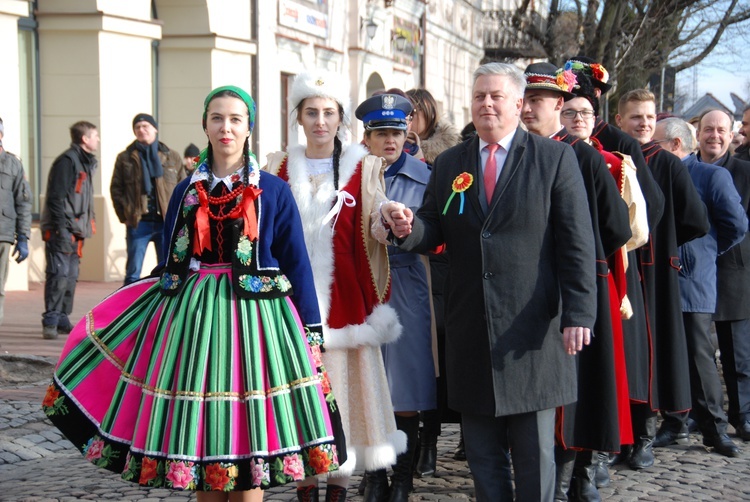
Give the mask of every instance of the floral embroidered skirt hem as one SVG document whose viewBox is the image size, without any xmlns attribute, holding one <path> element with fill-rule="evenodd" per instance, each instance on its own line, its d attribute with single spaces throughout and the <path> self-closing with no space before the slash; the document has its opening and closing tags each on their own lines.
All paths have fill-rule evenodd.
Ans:
<svg viewBox="0 0 750 502">
<path fill-rule="evenodd" d="M 155 279 L 145 279 L 116 291 L 87 314 L 70 334 L 42 406 L 48 417 L 93 464 L 121 474 L 123 479 L 145 485 L 183 490 L 224 491 L 271 487 L 334 471 L 345 461 L 346 447 L 339 413 L 322 364 L 318 340 L 309 340 L 289 297 L 256 300 L 237 298 L 232 291 L 230 271 L 226 266 L 205 266 L 189 276 L 182 291 L 174 297 L 163 296 Z"/>
</svg>

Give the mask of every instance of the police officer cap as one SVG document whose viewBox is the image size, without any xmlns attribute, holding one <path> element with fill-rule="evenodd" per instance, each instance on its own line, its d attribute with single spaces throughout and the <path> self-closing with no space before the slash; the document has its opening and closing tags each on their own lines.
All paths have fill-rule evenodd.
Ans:
<svg viewBox="0 0 750 502">
<path fill-rule="evenodd" d="M 413 109 L 412 103 L 407 99 L 396 94 L 381 94 L 367 99 L 358 106 L 355 112 L 355 117 L 363 122 L 366 130 L 385 129 L 390 129 L 407 130 L 407 117 L 412 113 Z"/>
</svg>

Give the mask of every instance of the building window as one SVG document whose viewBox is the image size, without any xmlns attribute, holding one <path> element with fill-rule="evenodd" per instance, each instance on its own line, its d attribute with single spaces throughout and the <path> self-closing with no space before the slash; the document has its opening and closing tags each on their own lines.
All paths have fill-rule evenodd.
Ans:
<svg viewBox="0 0 750 502">
<path fill-rule="evenodd" d="M 34 218 L 38 218 L 39 212 L 39 202 L 41 169 L 40 112 L 39 106 L 40 92 L 38 76 L 39 72 L 39 60 L 37 22 L 34 17 L 35 1 L 29 4 L 29 17 L 19 19 L 18 26 L 20 110 L 20 129 L 17 133 L 21 146 L 18 154 L 22 160 L 27 177 L 31 186 Z"/>
</svg>

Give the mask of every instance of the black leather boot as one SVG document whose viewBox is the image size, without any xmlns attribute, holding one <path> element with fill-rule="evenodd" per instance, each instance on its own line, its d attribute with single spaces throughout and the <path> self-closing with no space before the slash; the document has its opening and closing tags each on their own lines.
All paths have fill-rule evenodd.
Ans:
<svg viewBox="0 0 750 502">
<path fill-rule="evenodd" d="M 595 484 L 596 466 L 598 459 L 593 451 L 581 451 L 576 454 L 576 459 L 571 486 L 569 493 L 569 500 L 579 502 L 601 502 L 601 498 Z"/>
<path fill-rule="evenodd" d="M 419 419 L 418 415 L 406 417 L 396 415 L 396 420 L 397 428 L 405 433 L 407 437 L 407 450 L 397 457 L 396 463 L 393 467 L 393 474 L 391 478 L 391 490 L 389 502 L 408 502 L 408 494 L 413 488 L 413 480 L 412 469 L 414 456 L 417 448 L 418 439 Z"/>
<path fill-rule="evenodd" d="M 317 485 L 306 485 L 308 486 L 298 487 L 296 491 L 297 497 L 298 502 L 317 502 L 318 500 L 319 491 Z"/>
<path fill-rule="evenodd" d="M 387 502 L 389 499 L 389 490 L 387 472 L 384 468 L 378 470 L 365 472 L 366 483 L 363 496 L 364 502 Z"/>
<path fill-rule="evenodd" d="M 609 466 L 609 453 L 598 451 L 595 456 L 595 484 L 597 488 L 607 487 L 610 485 Z"/>
<path fill-rule="evenodd" d="M 642 425 L 642 429 L 640 430 L 634 446 L 632 454 L 629 460 L 630 469 L 639 470 L 651 467 L 654 463 L 653 446 L 656 430 L 657 417 L 655 415 L 646 418 Z"/>
<path fill-rule="evenodd" d="M 608 455 L 608 461 L 607 463 L 609 467 L 623 463 L 627 463 L 632 453 L 632 445 L 621 445 L 620 452 L 611 454 Z"/>
<path fill-rule="evenodd" d="M 576 457 L 576 451 L 562 448 L 556 445 L 555 448 L 555 456 L 556 472 L 554 498 L 554 502 L 568 502 L 568 495 Z"/>
<path fill-rule="evenodd" d="M 346 487 L 336 485 L 328 484 L 326 490 L 325 498 L 325 502 L 346 502 L 347 491 Z"/>
<path fill-rule="evenodd" d="M 440 422 L 437 410 L 429 410 L 421 413 L 421 417 L 424 425 L 419 434 L 419 453 L 417 462 L 415 468 L 415 473 L 419 478 L 433 477 L 436 469 L 437 449 L 437 441 L 440 429 Z"/>
</svg>

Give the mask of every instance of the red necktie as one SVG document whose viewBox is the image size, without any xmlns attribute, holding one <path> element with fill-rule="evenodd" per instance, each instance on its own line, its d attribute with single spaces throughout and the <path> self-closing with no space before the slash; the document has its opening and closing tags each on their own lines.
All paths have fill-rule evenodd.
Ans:
<svg viewBox="0 0 750 502">
<path fill-rule="evenodd" d="M 500 145 L 498 144 L 489 144 L 486 148 L 488 149 L 489 155 L 484 168 L 484 186 L 488 204 L 489 204 L 492 198 L 496 183 L 497 173 L 497 167 L 495 154 Z"/>
</svg>

